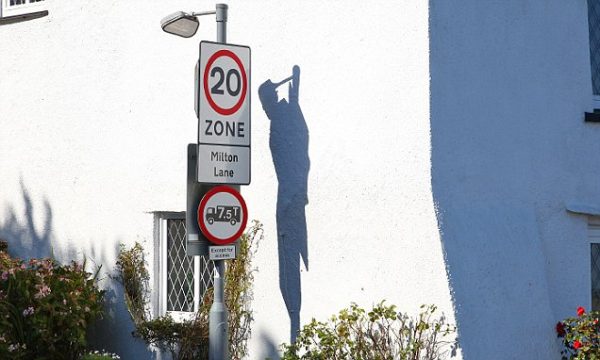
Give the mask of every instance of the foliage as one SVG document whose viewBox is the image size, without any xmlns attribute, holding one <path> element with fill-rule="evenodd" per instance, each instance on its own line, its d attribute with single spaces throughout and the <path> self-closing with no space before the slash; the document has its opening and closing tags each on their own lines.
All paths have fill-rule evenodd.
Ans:
<svg viewBox="0 0 600 360">
<path fill-rule="evenodd" d="M 600 316 L 600 312 L 596 311 L 587 313 L 583 307 L 577 308 L 577 317 L 570 317 L 556 324 L 556 330 L 558 338 L 562 338 L 563 348 L 561 352 L 563 359 L 571 359 L 584 360 L 600 359 L 600 326 L 599 322 Z"/>
<path fill-rule="evenodd" d="M 301 330 L 295 343 L 282 345 L 284 360 L 378 360 L 399 359 L 403 360 L 440 359 L 457 346 L 455 340 L 448 340 L 455 331 L 455 327 L 447 324 L 444 317 L 434 318 L 433 316 L 437 308 L 433 305 L 421 306 L 422 311 L 416 318 L 412 318 L 405 314 L 397 312 L 394 305 L 386 305 L 383 301 L 376 305 L 368 312 L 353 303 L 350 307 L 340 311 L 338 315 L 333 315 L 328 322 L 319 322 L 314 319 Z"/>
<path fill-rule="evenodd" d="M 117 263 L 117 279 L 123 284 L 125 291 L 126 303 L 136 328 L 134 335 L 142 339 L 147 343 L 156 346 L 164 351 L 169 351 L 174 359 L 182 360 L 189 359 L 206 359 L 208 355 L 208 317 L 213 296 L 211 287 L 206 293 L 199 310 L 195 317 L 190 320 L 178 322 L 168 315 L 151 320 L 147 311 L 148 275 L 144 258 L 142 246 L 136 243 L 131 249 L 121 248 Z M 242 235 L 240 243 L 240 251 L 235 260 L 228 261 L 224 290 L 225 302 L 229 312 L 228 325 L 230 359 L 242 359 L 247 353 L 247 342 L 250 336 L 250 324 L 252 320 L 251 302 L 253 297 L 252 290 L 255 269 L 252 268 L 252 260 L 255 254 L 257 245 L 263 237 L 262 225 L 255 220 L 251 227 Z"/>
<path fill-rule="evenodd" d="M 68 265 L 61 265 L 51 259 L 32 259 L 27 262 L 9 256 L 5 251 L 0 251 L 0 325 L 0 359 L 78 359 L 84 351 L 86 344 L 86 330 L 88 325 L 102 314 L 104 291 L 98 289 L 96 281 L 97 272 L 93 275 L 85 271 L 85 260 L 83 265 L 73 261 Z"/>
<path fill-rule="evenodd" d="M 126 250 L 122 243 L 117 262 L 117 274 L 116 278 L 125 288 L 124 294 L 127 308 L 132 318 L 136 324 L 143 321 L 147 318 L 146 305 L 146 297 L 148 293 L 148 287 L 149 275 L 145 265 L 142 246 L 136 242 L 133 248 Z"/>
<path fill-rule="evenodd" d="M 262 225 L 255 220 L 253 224 L 242 238 L 240 245 L 240 253 L 236 259 L 229 262 L 226 273 L 225 278 L 224 294 L 225 302 L 229 312 L 228 320 L 229 350 L 230 359 L 243 359 L 247 354 L 247 342 L 251 334 L 251 323 L 253 319 L 252 315 L 251 302 L 253 298 L 252 285 L 253 285 L 255 268 L 252 267 L 252 260 L 256 252 L 256 247 L 252 248 L 253 244 L 257 244 L 262 238 L 263 234 Z M 212 300 L 206 301 L 202 302 L 206 307 L 203 314 L 208 314 L 208 305 L 212 303 Z M 207 295 L 212 296 L 212 291 Z"/>
<path fill-rule="evenodd" d="M 164 351 L 169 351 L 172 355 L 172 359 L 201 359 L 208 358 L 208 321 L 198 316 L 190 320 L 186 320 L 178 322 L 168 315 L 152 320 L 144 321 L 136 325 L 136 330 L 134 334 L 145 341 L 149 344 L 154 345 Z"/>
</svg>

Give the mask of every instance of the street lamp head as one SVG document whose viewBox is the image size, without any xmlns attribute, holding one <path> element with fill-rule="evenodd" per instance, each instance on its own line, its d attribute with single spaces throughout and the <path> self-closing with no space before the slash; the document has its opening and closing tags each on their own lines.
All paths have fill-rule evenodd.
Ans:
<svg viewBox="0 0 600 360">
<path fill-rule="evenodd" d="M 161 20 L 161 26 L 163 31 L 176 35 L 187 38 L 192 37 L 196 32 L 199 26 L 199 22 L 196 16 L 188 14 L 184 12 L 179 11 L 166 17 Z"/>
</svg>

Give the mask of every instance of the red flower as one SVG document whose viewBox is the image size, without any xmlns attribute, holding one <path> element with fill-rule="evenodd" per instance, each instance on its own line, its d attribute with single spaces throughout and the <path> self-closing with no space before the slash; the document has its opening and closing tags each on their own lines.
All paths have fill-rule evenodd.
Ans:
<svg viewBox="0 0 600 360">
<path fill-rule="evenodd" d="M 576 339 L 573 343 L 573 347 L 574 349 L 578 349 L 582 346 L 581 342 L 580 342 L 577 340 Z"/>
<path fill-rule="evenodd" d="M 558 322 L 556 325 L 556 330 L 558 337 L 562 337 L 565 336 L 566 333 L 564 328 L 564 324 L 562 322 Z"/>
<path fill-rule="evenodd" d="M 577 308 L 577 313 L 579 317 L 580 315 L 580 317 L 584 315 L 585 314 L 585 310 L 584 308 L 580 306 L 580 307 Z"/>
<path fill-rule="evenodd" d="M 556 334 L 559 336 L 557 337 L 561 337 L 565 336 L 565 324 L 564 324 L 560 321 L 556 323 Z"/>
</svg>

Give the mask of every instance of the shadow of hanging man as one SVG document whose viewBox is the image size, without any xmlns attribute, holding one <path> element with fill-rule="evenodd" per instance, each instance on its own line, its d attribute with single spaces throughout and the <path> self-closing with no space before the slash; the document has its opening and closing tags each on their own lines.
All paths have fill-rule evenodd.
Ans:
<svg viewBox="0 0 600 360">
<path fill-rule="evenodd" d="M 307 190 L 307 183 L 310 164 L 308 153 L 309 134 L 307 126 L 299 104 L 299 83 L 300 69 L 296 64 L 292 71 L 292 76 L 277 83 L 267 80 L 259 88 L 259 97 L 263 108 L 270 121 L 270 137 L 269 144 L 278 181 L 278 189 L 276 215 L 278 244 L 279 272 L 279 285 L 290 319 L 290 341 L 295 341 L 300 325 L 301 293 L 300 258 L 302 258 L 306 271 L 308 268 L 307 230 L 305 212 L 305 207 L 308 203 Z M 289 102 L 284 99 L 278 102 L 277 87 L 288 82 Z"/>
</svg>

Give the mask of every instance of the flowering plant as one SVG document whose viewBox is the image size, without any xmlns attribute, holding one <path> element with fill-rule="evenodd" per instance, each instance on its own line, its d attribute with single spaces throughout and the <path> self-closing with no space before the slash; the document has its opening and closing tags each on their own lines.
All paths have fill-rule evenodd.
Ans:
<svg viewBox="0 0 600 360">
<path fill-rule="evenodd" d="M 422 305 L 420 313 L 415 317 L 397 311 L 395 305 L 386 305 L 383 300 L 368 311 L 353 303 L 347 308 L 332 316 L 325 323 L 314 319 L 300 331 L 295 342 L 291 344 L 282 344 L 283 355 L 281 360 L 319 360 L 328 359 L 345 360 L 368 359 L 429 360 L 444 359 L 454 355 L 458 345 L 455 335 L 455 327 L 447 323 L 445 317 L 434 315 L 437 309 L 436 305 Z"/>
<path fill-rule="evenodd" d="M 598 311 L 587 313 L 585 309 L 580 306 L 577 310 L 577 317 L 571 317 L 557 323 L 555 329 L 558 337 L 562 339 L 563 347 L 561 353 L 563 359 L 574 359 L 578 360 L 589 359 L 600 359 L 600 322 L 599 324 L 600 314 Z"/>
<path fill-rule="evenodd" d="M 0 359 L 78 359 L 84 351 L 86 343 L 86 328 L 89 323 L 101 315 L 104 291 L 97 289 L 96 277 L 84 270 L 85 264 L 74 262 L 68 265 L 61 265 L 50 259 L 32 259 L 27 262 L 10 256 L 4 251 L 0 251 Z"/>
</svg>

